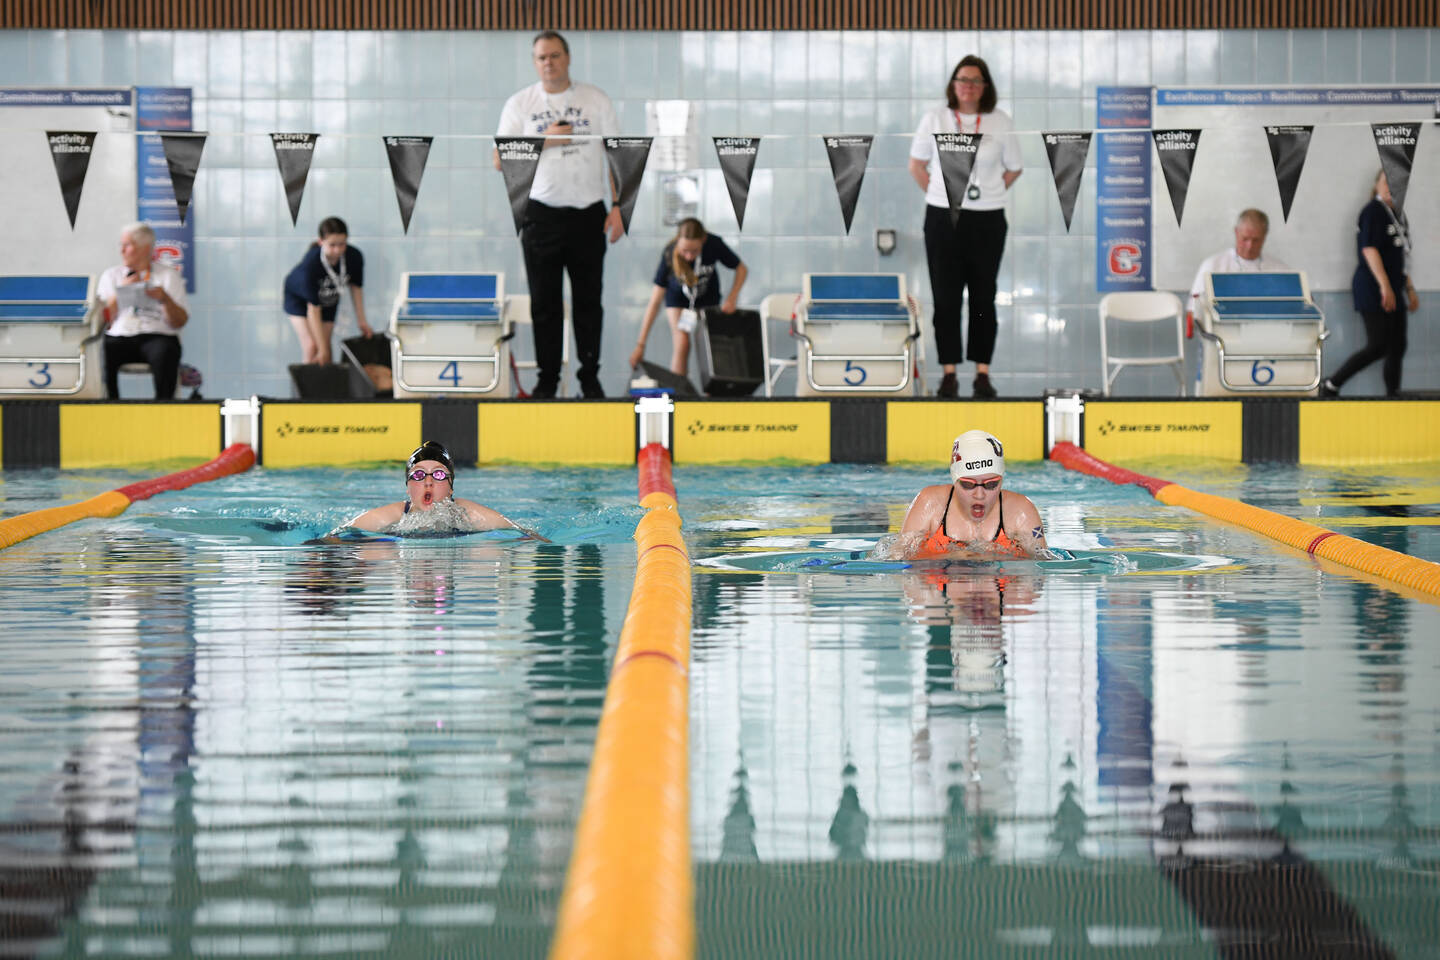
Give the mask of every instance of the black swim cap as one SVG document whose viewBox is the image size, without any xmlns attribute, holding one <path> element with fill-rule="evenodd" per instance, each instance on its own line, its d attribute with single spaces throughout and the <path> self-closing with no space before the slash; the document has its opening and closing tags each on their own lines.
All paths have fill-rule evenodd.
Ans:
<svg viewBox="0 0 1440 960">
<path fill-rule="evenodd" d="M 436 441 L 427 440 L 409 456 L 405 469 L 406 479 L 417 462 L 429 460 L 438 462 L 444 465 L 451 479 L 452 490 L 455 471 L 453 461 L 444 445 Z"/>
</svg>

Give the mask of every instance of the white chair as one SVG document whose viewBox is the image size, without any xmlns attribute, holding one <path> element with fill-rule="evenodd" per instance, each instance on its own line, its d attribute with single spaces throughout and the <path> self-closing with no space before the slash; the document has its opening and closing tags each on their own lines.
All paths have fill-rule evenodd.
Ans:
<svg viewBox="0 0 1440 960">
<path fill-rule="evenodd" d="M 800 297 L 799 293 L 778 293 L 766 296 L 761 303 L 759 311 L 761 315 L 762 347 L 766 370 L 765 397 L 773 397 L 775 385 L 786 371 L 797 368 L 797 359 L 793 354 L 787 357 L 776 357 L 772 352 L 770 341 L 770 326 L 772 321 L 783 323 L 789 337 L 794 319 L 795 309 Z"/>
<path fill-rule="evenodd" d="M 1112 386 L 1120 371 L 1127 366 L 1170 366 L 1176 377 L 1180 397 L 1185 395 L 1185 378 L 1184 321 L 1182 303 L 1173 293 L 1159 291 L 1135 291 L 1108 294 L 1101 299 L 1099 306 L 1104 395 L 1111 395 Z M 1174 328 L 1175 344 L 1173 353 L 1115 356 L 1110 354 L 1108 328 L 1113 321 L 1120 326 L 1148 324 L 1161 326 L 1153 328 L 1162 340 L 1168 340 L 1170 325 Z"/>
<path fill-rule="evenodd" d="M 564 307 L 561 368 L 557 396 L 561 398 L 567 397 L 570 388 L 568 374 L 570 366 L 571 346 L 573 334 L 570 305 L 567 300 Z M 530 295 L 517 295 L 511 297 L 506 309 L 507 322 L 514 326 L 533 327 L 530 311 Z M 514 348 L 510 351 L 511 363 L 517 376 L 520 371 L 537 370 L 537 362 L 533 359 L 521 359 Z M 533 335 L 526 334 L 527 341 L 533 345 Z M 522 384 L 516 382 L 515 390 L 522 389 Z"/>
<path fill-rule="evenodd" d="M 511 323 L 520 307 L 511 308 L 504 293 L 504 275 L 499 273 L 468 273 L 410 272 L 404 273 L 391 315 L 393 393 L 396 398 L 456 394 L 509 396 L 510 386 L 508 342 L 513 335 Z"/>
<path fill-rule="evenodd" d="M 853 395 L 890 396 L 916 392 L 917 343 L 921 336 L 917 304 L 906 294 L 903 274 L 841 274 L 811 273 L 802 277 L 802 291 L 794 311 L 794 335 L 800 340 L 797 350 L 797 396 Z"/>
<path fill-rule="evenodd" d="M 59 396 L 96 399 L 104 395 L 103 364 L 99 340 L 103 333 L 103 310 L 95 296 L 95 281 L 90 276 L 0 276 L 0 395 Z"/>
</svg>

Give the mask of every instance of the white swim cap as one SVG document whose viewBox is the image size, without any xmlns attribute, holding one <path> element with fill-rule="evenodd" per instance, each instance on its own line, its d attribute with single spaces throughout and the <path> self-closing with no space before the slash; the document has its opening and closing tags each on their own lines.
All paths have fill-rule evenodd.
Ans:
<svg viewBox="0 0 1440 960">
<path fill-rule="evenodd" d="M 956 438 L 952 447 L 952 458 L 950 466 L 952 482 L 961 478 L 993 474 L 1003 476 L 1005 471 L 1002 443 L 999 439 L 987 432 L 978 429 L 965 432 Z"/>
</svg>

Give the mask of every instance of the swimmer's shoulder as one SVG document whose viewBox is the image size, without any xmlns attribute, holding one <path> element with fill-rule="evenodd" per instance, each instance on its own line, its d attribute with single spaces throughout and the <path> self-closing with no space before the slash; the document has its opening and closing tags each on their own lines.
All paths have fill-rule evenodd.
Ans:
<svg viewBox="0 0 1440 960">
<path fill-rule="evenodd" d="M 386 505 L 366 511 L 349 521 L 345 526 L 374 531 L 383 529 L 397 522 L 404 514 L 404 501 Z"/>
</svg>

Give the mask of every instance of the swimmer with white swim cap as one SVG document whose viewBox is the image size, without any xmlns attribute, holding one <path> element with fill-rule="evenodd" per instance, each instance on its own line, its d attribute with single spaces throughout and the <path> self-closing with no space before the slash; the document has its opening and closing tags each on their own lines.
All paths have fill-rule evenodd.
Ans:
<svg viewBox="0 0 1440 960">
<path fill-rule="evenodd" d="M 942 556 L 955 547 L 990 548 L 1024 557 L 1044 558 L 1049 555 L 1038 507 L 1026 496 L 1002 488 L 1005 469 L 1003 446 L 998 438 L 978 428 L 959 435 L 952 445 L 950 469 L 952 483 L 927 486 L 918 493 L 904 517 L 901 533 L 923 536 L 915 556 L 921 558 Z"/>
<path fill-rule="evenodd" d="M 444 446 L 436 441 L 426 441 L 409 456 L 405 470 L 406 499 L 367 511 L 352 519 L 347 525 L 365 530 L 378 531 L 390 527 L 412 511 L 426 512 L 441 504 L 452 503 L 463 510 L 466 517 L 476 531 L 513 528 L 528 533 L 500 513 L 475 502 L 453 497 L 455 471 L 453 460 Z"/>
</svg>

